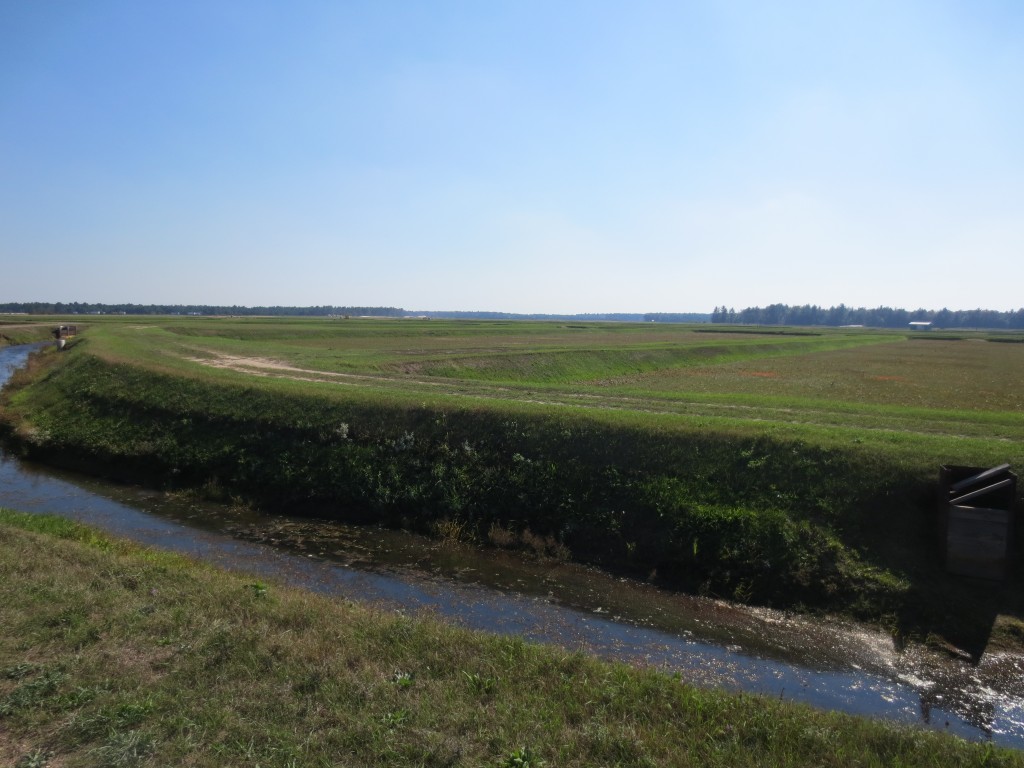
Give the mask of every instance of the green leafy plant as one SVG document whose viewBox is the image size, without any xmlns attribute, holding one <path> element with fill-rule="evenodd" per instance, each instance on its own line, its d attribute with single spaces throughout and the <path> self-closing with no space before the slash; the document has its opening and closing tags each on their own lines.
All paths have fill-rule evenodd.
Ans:
<svg viewBox="0 0 1024 768">
<path fill-rule="evenodd" d="M 546 765 L 545 761 L 541 760 L 529 746 L 523 746 L 511 752 L 509 756 L 501 764 L 502 768 L 539 768 Z"/>
<path fill-rule="evenodd" d="M 484 676 L 477 673 L 471 673 L 467 671 L 462 671 L 471 690 L 480 695 L 487 695 L 491 694 L 495 691 L 498 682 L 497 678 L 490 676 Z"/>
<path fill-rule="evenodd" d="M 397 669 L 390 678 L 391 682 L 397 687 L 401 689 L 409 688 L 413 685 L 414 675 L 410 672 L 405 672 Z"/>
<path fill-rule="evenodd" d="M 382 722 L 385 727 L 392 728 L 396 728 L 404 725 L 409 721 L 411 714 L 408 709 L 400 709 L 391 712 L 387 712 L 382 718 Z"/>
<path fill-rule="evenodd" d="M 253 595 L 258 598 L 266 597 L 268 593 L 268 586 L 260 582 L 254 582 L 246 585 L 247 588 L 252 591 Z"/>
<path fill-rule="evenodd" d="M 54 755 L 52 751 L 40 749 L 36 749 L 31 752 L 21 757 L 15 765 L 15 768 L 46 768 L 49 764 Z"/>
</svg>

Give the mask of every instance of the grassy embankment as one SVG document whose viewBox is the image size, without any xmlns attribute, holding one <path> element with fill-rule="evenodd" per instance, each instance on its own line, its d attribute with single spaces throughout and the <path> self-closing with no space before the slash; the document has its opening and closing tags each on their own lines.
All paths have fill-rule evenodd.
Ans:
<svg viewBox="0 0 1024 768">
<path fill-rule="evenodd" d="M 26 322 L 26 318 L 4 317 L 0 316 L 0 346 L 26 344 L 53 340 L 52 330 L 54 326 L 33 322 Z"/>
<path fill-rule="evenodd" d="M 666 674 L 595 661 L 582 655 L 395 615 L 237 576 L 117 540 L 63 519 L 0 511 L 0 764 L 22 766 L 262 765 L 557 766 L 1024 766 L 1021 754 L 914 728 L 901 728 L 759 697 L 697 690 Z"/>
<path fill-rule="evenodd" d="M 1023 462 L 1024 421 L 1017 392 L 1004 384 L 1024 371 L 1024 348 L 1015 344 L 907 340 L 900 335 L 859 332 L 806 334 L 695 333 L 687 329 L 601 324 L 572 327 L 546 323 L 445 323 L 136 319 L 97 323 L 67 354 L 43 356 L 37 364 L 44 376 L 24 375 L 4 412 L 6 422 L 25 450 L 37 456 L 132 479 L 191 486 L 273 507 L 454 532 L 483 541 L 527 541 L 686 589 L 752 602 L 823 607 L 890 622 L 895 631 L 939 635 L 979 653 L 1000 613 L 997 635 L 1012 643 L 1024 636 L 1018 590 L 977 587 L 941 574 L 929 533 L 938 464 Z"/>
</svg>

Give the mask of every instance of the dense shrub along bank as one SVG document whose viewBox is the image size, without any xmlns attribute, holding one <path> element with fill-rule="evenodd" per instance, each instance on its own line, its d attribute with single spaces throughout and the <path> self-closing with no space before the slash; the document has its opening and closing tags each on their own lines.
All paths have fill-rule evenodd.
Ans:
<svg viewBox="0 0 1024 768">
<path fill-rule="evenodd" d="M 493 524 L 561 541 L 577 558 L 627 570 L 694 591 L 760 603 L 822 605 L 875 616 L 896 609 L 906 585 L 896 568 L 926 564 L 925 543 L 887 552 L 895 540 L 920 540 L 928 485 L 911 470 L 860 454 L 776 439 L 679 428 L 643 428 L 607 422 L 575 411 L 526 412 L 408 407 L 390 401 L 340 400 L 279 392 L 272 389 L 169 375 L 104 361 L 77 349 L 9 398 L 3 422 L 11 442 L 33 457 L 118 478 L 174 487 L 199 487 L 264 506 L 359 521 L 375 521 L 429 531 L 440 521 L 456 521 L 483 540 Z"/>
</svg>

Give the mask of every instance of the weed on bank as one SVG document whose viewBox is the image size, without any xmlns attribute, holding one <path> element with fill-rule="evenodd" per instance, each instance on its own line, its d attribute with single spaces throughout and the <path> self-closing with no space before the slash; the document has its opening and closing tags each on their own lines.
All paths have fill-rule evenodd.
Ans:
<svg viewBox="0 0 1024 768">
<path fill-rule="evenodd" d="M 558 649 L 448 627 L 434 621 L 396 615 L 226 573 L 114 539 L 62 519 L 0 510 L 0 763 L 5 765 L 120 766 L 337 766 L 557 766 L 1020 766 L 1021 754 L 914 728 L 902 728 L 752 696 L 699 690 L 658 671 L 604 663 Z"/>
</svg>

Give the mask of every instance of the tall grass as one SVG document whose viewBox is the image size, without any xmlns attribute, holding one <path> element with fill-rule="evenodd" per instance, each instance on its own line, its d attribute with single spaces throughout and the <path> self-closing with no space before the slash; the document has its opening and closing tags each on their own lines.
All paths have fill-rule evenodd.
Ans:
<svg viewBox="0 0 1024 768">
<path fill-rule="evenodd" d="M 1021 754 L 914 728 L 903 728 L 752 696 L 699 690 L 659 671 L 598 662 L 583 655 L 382 612 L 198 566 L 177 556 L 141 549 L 69 522 L 0 510 L 0 758 L 8 765 L 139 766 L 155 765 L 228 766 L 510 766 L 528 764 L 555 766 L 1022 766 Z"/>
</svg>

